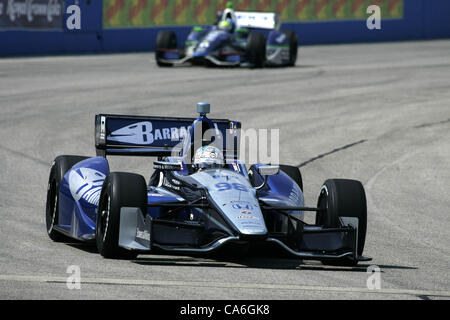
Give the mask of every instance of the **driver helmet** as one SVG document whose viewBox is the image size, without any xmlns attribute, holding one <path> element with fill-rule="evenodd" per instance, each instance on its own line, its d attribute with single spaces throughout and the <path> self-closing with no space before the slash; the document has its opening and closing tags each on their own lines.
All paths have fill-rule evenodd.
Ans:
<svg viewBox="0 0 450 320">
<path fill-rule="evenodd" d="M 220 22 L 218 26 L 219 29 L 228 32 L 232 32 L 234 25 L 234 21 L 233 23 L 232 19 L 225 19 Z"/>
<path fill-rule="evenodd" d="M 224 166 L 224 160 L 222 152 L 216 147 L 212 146 L 203 146 L 196 151 L 194 158 L 194 165 L 200 170 L 208 169 L 223 168 Z"/>
</svg>

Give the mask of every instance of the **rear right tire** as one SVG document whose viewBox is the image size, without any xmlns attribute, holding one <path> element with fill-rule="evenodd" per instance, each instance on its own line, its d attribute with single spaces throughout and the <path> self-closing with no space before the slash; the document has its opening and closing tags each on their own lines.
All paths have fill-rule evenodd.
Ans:
<svg viewBox="0 0 450 320">
<path fill-rule="evenodd" d="M 294 166 L 286 165 L 279 165 L 281 171 L 282 171 L 286 174 L 293 180 L 297 183 L 303 193 L 303 185 L 301 173 L 299 168 Z"/>
<path fill-rule="evenodd" d="M 298 52 L 298 37 L 296 32 L 294 31 L 284 31 L 289 43 L 289 47 L 290 57 L 289 61 L 288 66 L 295 66 L 297 58 Z"/>
</svg>

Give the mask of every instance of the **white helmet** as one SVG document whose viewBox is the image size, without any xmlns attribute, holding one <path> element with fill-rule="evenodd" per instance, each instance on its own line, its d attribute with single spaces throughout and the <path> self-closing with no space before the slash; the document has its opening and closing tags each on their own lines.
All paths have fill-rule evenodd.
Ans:
<svg viewBox="0 0 450 320">
<path fill-rule="evenodd" d="M 223 168 L 224 164 L 224 160 L 222 152 L 217 148 L 213 146 L 205 146 L 198 149 L 195 154 L 194 159 L 194 165 L 199 169 L 219 168 Z"/>
</svg>

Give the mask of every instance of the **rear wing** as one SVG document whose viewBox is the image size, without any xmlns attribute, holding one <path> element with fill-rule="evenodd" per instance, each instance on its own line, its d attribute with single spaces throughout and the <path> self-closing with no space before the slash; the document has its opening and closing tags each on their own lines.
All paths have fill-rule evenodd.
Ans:
<svg viewBox="0 0 450 320">
<path fill-rule="evenodd" d="M 237 24 L 239 28 L 245 28 L 268 29 L 279 29 L 280 22 L 279 15 L 275 13 L 257 12 L 252 12 L 236 11 L 235 13 Z"/>
<path fill-rule="evenodd" d="M 95 118 L 95 144 L 97 155 L 106 157 L 108 155 L 141 156 L 149 156 L 158 157 L 169 156 L 173 154 L 172 152 L 182 152 L 183 139 L 189 136 L 190 129 L 196 118 L 190 118 L 140 116 L 118 115 L 98 114 Z M 221 135 L 223 145 L 222 149 L 227 156 L 237 157 L 239 139 L 238 134 L 241 124 L 240 122 L 232 121 L 225 119 L 211 119 L 217 133 Z M 233 146 L 232 150 L 227 149 L 230 145 Z"/>
</svg>

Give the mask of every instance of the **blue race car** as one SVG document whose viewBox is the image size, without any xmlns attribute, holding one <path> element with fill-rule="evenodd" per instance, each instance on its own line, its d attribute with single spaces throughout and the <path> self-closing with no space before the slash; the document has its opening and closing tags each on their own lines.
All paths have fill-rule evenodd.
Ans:
<svg viewBox="0 0 450 320">
<path fill-rule="evenodd" d="M 361 183 L 355 180 L 333 179 L 325 182 L 319 194 L 317 207 L 304 207 L 302 175 L 296 166 L 255 164 L 248 169 L 239 158 L 240 122 L 223 119 L 208 119 L 209 103 L 198 103 L 197 110 L 200 115 L 197 119 L 96 114 L 95 141 L 97 157 L 60 156 L 55 159 L 51 168 L 48 185 L 46 211 L 46 226 L 49 237 L 55 241 L 76 240 L 95 243 L 100 254 L 106 258 L 134 258 L 138 253 L 171 252 L 191 254 L 214 252 L 223 248 L 251 249 L 271 246 L 298 258 L 319 260 L 327 264 L 352 265 L 371 259 L 362 256 L 365 241 L 367 217 L 365 192 Z M 107 156 L 145 156 L 157 158 L 154 164 L 155 170 L 149 181 L 139 174 L 110 171 Z M 307 224 L 302 217 L 305 211 L 316 212 L 316 224 Z"/>
<path fill-rule="evenodd" d="M 183 48 L 179 49 L 176 35 L 173 31 L 165 30 L 160 31 L 157 36 L 155 57 L 157 64 L 161 67 L 165 67 L 187 63 L 221 66 L 244 66 L 256 68 L 267 66 L 295 66 L 298 48 L 298 38 L 295 31 L 279 31 L 280 21 L 278 14 L 273 13 L 251 12 L 235 12 L 229 4 L 226 10 L 218 12 L 218 20 L 215 25 L 206 27 L 195 26 L 184 43 Z"/>
</svg>

